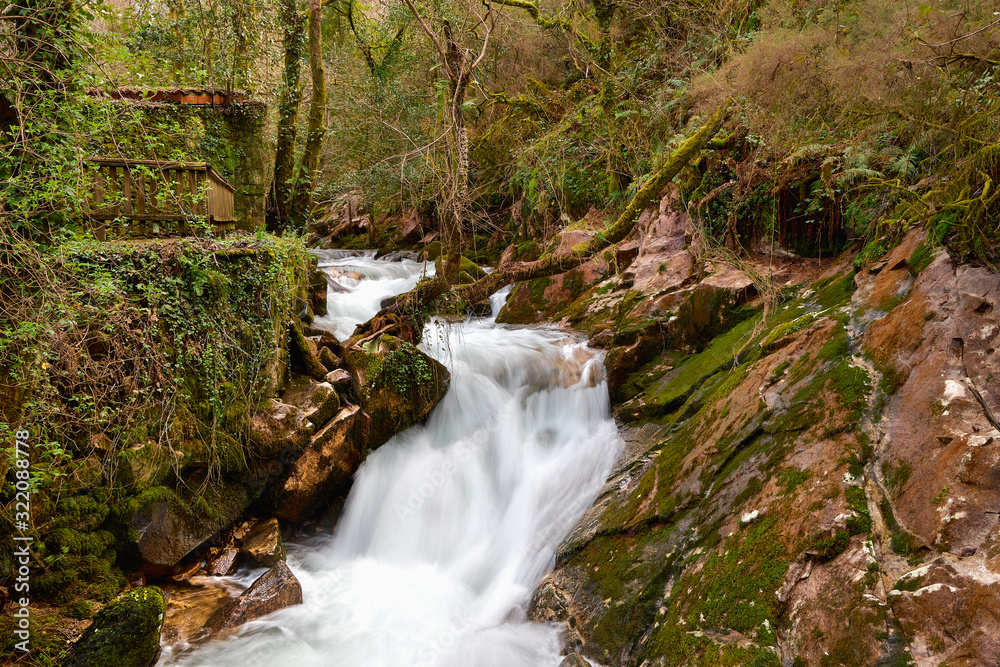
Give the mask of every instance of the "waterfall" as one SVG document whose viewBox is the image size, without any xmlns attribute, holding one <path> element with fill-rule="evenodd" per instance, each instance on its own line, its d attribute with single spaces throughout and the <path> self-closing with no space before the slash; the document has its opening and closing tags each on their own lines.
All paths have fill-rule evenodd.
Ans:
<svg viewBox="0 0 1000 667">
<path fill-rule="evenodd" d="M 551 328 L 506 328 L 488 319 L 452 324 L 434 320 L 424 333 L 423 350 L 446 365 L 452 373 L 451 389 L 426 423 L 399 434 L 370 455 L 358 471 L 335 534 L 288 546 L 288 564 L 303 586 L 304 603 L 249 624 L 235 638 L 209 644 L 168 664 L 210 667 L 250 667 L 258 665 L 373 667 L 555 667 L 559 662 L 559 628 L 528 622 L 525 612 L 534 588 L 553 566 L 556 547 L 597 495 L 622 446 L 609 410 L 601 357 L 567 333 Z M 419 278 L 422 266 L 413 262 L 386 270 L 374 259 L 353 257 L 332 261 L 339 273 L 350 262 L 352 291 L 330 295 L 331 320 L 345 328 L 356 305 L 343 302 L 364 298 L 367 306 Z"/>
</svg>

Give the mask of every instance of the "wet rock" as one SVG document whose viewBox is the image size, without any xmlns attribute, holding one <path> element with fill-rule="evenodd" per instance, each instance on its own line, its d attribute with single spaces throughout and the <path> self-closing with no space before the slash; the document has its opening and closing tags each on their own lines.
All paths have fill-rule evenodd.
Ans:
<svg viewBox="0 0 1000 667">
<path fill-rule="evenodd" d="M 239 552 L 236 548 L 229 547 L 215 550 L 209 555 L 206 561 L 206 573 L 212 576 L 224 576 L 232 573 L 236 568 L 236 562 Z"/>
<path fill-rule="evenodd" d="M 554 317 L 572 303 L 585 292 L 587 288 L 603 276 L 595 262 L 589 262 L 564 273 L 536 279 L 518 284 L 512 289 L 504 306 L 498 314 L 497 321 L 501 323 L 518 324 L 537 323 Z"/>
<path fill-rule="evenodd" d="M 270 567 L 286 559 L 281 536 L 280 527 L 276 518 L 257 521 L 242 538 L 241 545 L 239 552 L 246 560 L 253 564 L 265 567 Z"/>
<path fill-rule="evenodd" d="M 234 522 L 249 504 L 250 499 L 246 489 L 242 484 L 224 481 L 207 487 L 201 501 L 213 509 L 210 514 L 199 511 L 177 494 L 173 494 L 169 500 L 157 500 L 140 507 L 133 518 L 131 526 L 139 535 L 136 546 L 143 560 L 143 572 L 153 577 L 165 574 L 188 554 L 222 529 Z"/>
<path fill-rule="evenodd" d="M 311 269 L 309 276 L 309 286 L 308 284 L 310 304 L 314 315 L 319 316 L 326 315 L 327 311 L 327 299 L 328 281 L 325 272 L 319 269 Z"/>
<path fill-rule="evenodd" d="M 161 635 L 161 646 L 183 650 L 197 642 L 200 635 L 204 635 L 203 628 L 209 617 L 232 599 L 242 593 L 243 589 L 232 582 L 218 576 L 197 576 L 181 584 L 168 584 L 163 587 L 167 601 L 165 618 Z"/>
<path fill-rule="evenodd" d="M 129 590 L 98 612 L 92 623 L 72 648 L 67 667 L 148 667 L 154 663 L 159 653 L 160 634 L 165 614 L 165 603 L 162 591 L 155 587 L 143 587 Z"/>
<path fill-rule="evenodd" d="M 171 571 L 168 578 L 172 581 L 177 582 L 185 581 L 202 572 L 203 561 L 200 558 L 188 563 L 178 563 Z"/>
<path fill-rule="evenodd" d="M 378 255 L 375 258 L 380 261 L 393 262 L 400 262 L 405 260 L 414 261 L 414 262 L 419 261 L 419 254 L 412 251 L 395 251 Z"/>
<path fill-rule="evenodd" d="M 281 453 L 298 452 L 305 446 L 315 427 L 304 411 L 295 406 L 272 399 L 264 410 L 251 416 L 250 438 L 256 447 L 259 454 L 265 457 L 271 457 Z"/>
<path fill-rule="evenodd" d="M 889 598 L 893 613 L 900 624 L 914 651 L 926 664 L 971 665 L 1000 664 L 1000 621 L 994 612 L 1000 595 L 1000 576 L 980 565 L 969 567 L 968 561 L 952 562 L 942 556 L 927 566 L 905 576 L 898 581 Z"/>
<path fill-rule="evenodd" d="M 215 612 L 206 622 L 204 630 L 209 637 L 217 637 L 226 634 L 244 624 L 284 608 L 302 603 L 302 594 L 301 585 L 284 562 L 279 562 L 255 581 L 251 586 L 238 597 L 231 600 Z"/>
<path fill-rule="evenodd" d="M 282 396 L 282 403 L 294 406 L 300 410 L 307 420 L 317 427 L 323 426 L 340 408 L 340 399 L 333 386 L 325 381 L 319 382 L 308 377 L 294 375 L 289 387 Z"/>
<path fill-rule="evenodd" d="M 400 236 L 401 240 L 407 243 L 417 243 L 425 233 L 417 210 L 414 208 L 408 211 L 401 225 Z"/>
<path fill-rule="evenodd" d="M 562 660 L 559 667 L 592 667 L 590 663 L 586 660 L 578 653 L 571 653 Z"/>
<path fill-rule="evenodd" d="M 349 485 L 353 474 L 362 460 L 357 440 L 357 429 L 360 413 L 358 406 L 350 406 L 343 409 L 322 429 L 315 435 L 300 456 L 290 463 L 287 473 L 281 477 L 265 495 L 264 509 L 278 518 L 300 524 L 333 497 L 335 493 Z"/>
<path fill-rule="evenodd" d="M 466 284 L 474 282 L 487 275 L 485 271 L 473 261 L 462 255 L 459 268 L 458 281 L 461 284 Z M 435 263 L 436 271 L 440 274 L 444 269 L 442 262 L 444 258 L 438 257 Z M 392 301 L 386 300 L 384 304 Z"/>
<path fill-rule="evenodd" d="M 369 450 L 380 446 L 396 433 L 424 420 L 433 408 L 444 397 L 450 382 L 450 374 L 443 365 L 421 352 L 413 345 L 391 336 L 384 335 L 359 347 L 344 350 L 344 362 L 352 377 L 352 393 L 359 399 L 364 422 L 361 432 L 365 448 Z"/>
<path fill-rule="evenodd" d="M 629 241 L 629 242 L 621 244 L 616 247 L 615 258 L 619 271 L 626 268 L 638 257 L 640 250 L 640 243 L 637 241 Z"/>
<path fill-rule="evenodd" d="M 756 292 L 753 282 L 744 272 L 728 267 L 722 267 L 717 271 L 707 276 L 695 286 L 681 302 L 666 328 L 667 335 L 673 338 L 674 346 L 680 349 L 700 350 L 707 346 L 709 342 L 733 325 L 734 310 L 748 301 Z"/>
<path fill-rule="evenodd" d="M 329 373 L 324 377 L 324 381 L 331 384 L 340 392 L 350 387 L 351 379 L 350 373 L 343 369 L 337 369 Z"/>
<path fill-rule="evenodd" d="M 339 367 L 341 362 L 338 356 L 328 347 L 321 347 L 319 358 L 321 362 L 328 371 L 334 371 Z"/>
</svg>

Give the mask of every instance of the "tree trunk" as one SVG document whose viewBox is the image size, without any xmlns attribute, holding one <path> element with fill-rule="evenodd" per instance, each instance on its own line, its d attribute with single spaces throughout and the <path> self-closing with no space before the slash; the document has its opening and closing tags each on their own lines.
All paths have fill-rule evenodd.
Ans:
<svg viewBox="0 0 1000 667">
<path fill-rule="evenodd" d="M 302 95 L 300 80 L 302 47 L 304 42 L 303 19 L 296 9 L 296 0 L 282 0 L 283 43 L 284 47 L 284 80 L 278 108 L 277 140 L 271 208 L 268 227 L 272 231 L 281 231 L 289 226 L 290 212 L 289 208 L 294 192 L 294 182 L 295 150 L 297 130 L 297 114 Z"/>
<path fill-rule="evenodd" d="M 327 94 L 322 49 L 321 4 L 320 0 L 310 0 L 309 28 L 308 41 L 312 90 L 306 132 L 306 140 L 300 173 L 296 183 L 293 202 L 291 207 L 295 221 L 304 221 L 312 209 L 312 196 L 316 181 L 323 141 L 325 135 L 324 114 L 327 104 Z"/>
</svg>

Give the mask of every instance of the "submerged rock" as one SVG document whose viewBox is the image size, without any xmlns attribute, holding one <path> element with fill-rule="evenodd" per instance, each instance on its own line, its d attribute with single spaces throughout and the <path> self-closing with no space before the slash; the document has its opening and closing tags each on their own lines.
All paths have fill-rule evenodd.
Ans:
<svg viewBox="0 0 1000 667">
<path fill-rule="evenodd" d="M 204 627 L 206 637 L 217 637 L 221 634 L 225 634 L 250 621 L 257 619 L 284 608 L 302 603 L 302 594 L 301 585 L 284 562 L 280 562 L 262 575 L 245 591 L 239 596 L 232 599 L 211 615 Z"/>
<path fill-rule="evenodd" d="M 66 667 L 148 667 L 154 663 L 159 653 L 160 634 L 165 614 L 165 603 L 162 591 L 156 587 L 142 587 L 129 590 L 98 612 L 92 623 L 73 647 Z"/>
</svg>

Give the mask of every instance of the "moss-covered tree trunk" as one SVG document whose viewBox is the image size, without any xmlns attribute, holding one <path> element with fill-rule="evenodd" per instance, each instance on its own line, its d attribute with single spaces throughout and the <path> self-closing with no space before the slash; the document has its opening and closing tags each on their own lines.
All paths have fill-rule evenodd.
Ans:
<svg viewBox="0 0 1000 667">
<path fill-rule="evenodd" d="M 320 0 L 310 0 L 310 7 L 308 25 L 308 42 L 312 90 L 306 130 L 306 141 L 299 175 L 290 208 L 295 222 L 300 223 L 305 220 L 312 208 L 312 197 L 316 182 L 323 141 L 325 135 L 324 114 L 327 104 L 327 92 L 322 47 L 321 4 Z"/>
<path fill-rule="evenodd" d="M 697 155 L 707 147 L 724 123 L 729 107 L 724 103 L 699 129 L 696 133 L 681 143 L 639 189 L 613 224 L 589 239 L 563 252 L 547 254 L 534 262 L 512 262 L 516 247 L 512 245 L 507 248 L 499 265 L 494 272 L 475 282 L 453 288 L 457 297 L 466 303 L 478 303 L 505 285 L 565 272 L 587 261 L 606 248 L 623 240 L 631 232 L 643 209 L 658 196 L 665 186 Z M 360 328 L 348 343 L 359 340 L 384 327 L 415 327 L 419 323 L 414 320 L 427 310 L 426 306 L 450 290 L 454 283 L 449 283 L 445 276 L 439 275 L 434 279 L 403 295 Z"/>
<path fill-rule="evenodd" d="M 281 19 L 283 24 L 284 74 L 278 110 L 277 141 L 271 204 L 268 213 L 268 228 L 273 231 L 280 231 L 288 227 L 291 216 L 290 206 L 295 190 L 295 152 L 298 108 L 302 97 L 302 87 L 300 82 L 302 50 L 304 42 L 304 19 L 297 9 L 296 0 L 281 0 Z"/>
</svg>

